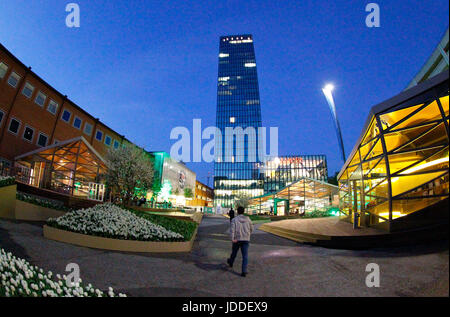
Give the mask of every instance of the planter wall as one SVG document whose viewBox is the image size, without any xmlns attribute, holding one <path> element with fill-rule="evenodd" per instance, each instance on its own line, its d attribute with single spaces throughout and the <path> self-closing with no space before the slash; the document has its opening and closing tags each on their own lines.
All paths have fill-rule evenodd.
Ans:
<svg viewBox="0 0 450 317">
<path fill-rule="evenodd" d="M 16 195 L 17 189 L 17 185 L 12 185 L 10 186 L 0 187 L 0 218 L 13 219 L 15 219 Z"/>
<path fill-rule="evenodd" d="M 130 252 L 161 253 L 184 252 L 190 252 L 196 237 L 197 229 L 194 233 L 190 241 L 184 242 L 153 242 L 126 240 L 122 240 L 100 237 L 81 234 L 58 229 L 45 225 L 43 229 L 44 237 L 48 239 L 80 246 L 98 249 L 117 251 Z"/>
<path fill-rule="evenodd" d="M 65 214 L 66 212 L 56 210 L 36 205 L 25 202 L 18 200 L 16 200 L 15 209 L 15 219 L 19 220 L 30 221 L 45 221 L 50 218 L 54 218 L 59 217 Z"/>
</svg>

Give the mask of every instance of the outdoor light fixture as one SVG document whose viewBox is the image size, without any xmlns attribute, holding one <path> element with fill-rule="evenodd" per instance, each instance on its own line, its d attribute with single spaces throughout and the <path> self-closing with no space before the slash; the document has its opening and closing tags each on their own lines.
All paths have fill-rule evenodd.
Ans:
<svg viewBox="0 0 450 317">
<path fill-rule="evenodd" d="M 335 103 L 333 97 L 332 92 L 334 89 L 334 85 L 330 84 L 327 84 L 322 90 L 327 100 L 330 109 L 332 113 L 335 125 L 336 132 L 338 139 L 339 145 L 341 150 L 342 158 L 345 164 L 346 159 L 343 141 L 339 121 L 338 121 L 335 107 Z"/>
</svg>

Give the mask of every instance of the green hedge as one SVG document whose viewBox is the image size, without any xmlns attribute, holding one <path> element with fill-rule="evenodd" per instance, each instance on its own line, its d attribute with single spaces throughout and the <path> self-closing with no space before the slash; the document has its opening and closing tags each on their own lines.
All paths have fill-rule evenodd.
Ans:
<svg viewBox="0 0 450 317">
<path fill-rule="evenodd" d="M 318 218 L 331 217 L 333 216 L 330 211 L 331 210 L 325 210 L 327 211 L 321 210 L 314 210 L 314 211 L 306 213 L 305 214 L 302 218 Z"/>
<path fill-rule="evenodd" d="M 270 221 L 270 219 L 271 218 L 258 215 L 256 215 L 244 214 L 250 218 L 250 220 L 255 221 L 260 221 L 265 220 Z"/>
<path fill-rule="evenodd" d="M 16 196 L 17 200 L 47 208 L 48 208 L 60 211 L 67 212 L 71 211 L 72 209 L 66 207 L 61 205 L 56 204 L 53 202 L 49 200 L 42 199 L 33 197 L 22 193 L 17 193 Z"/>
<path fill-rule="evenodd" d="M 0 180 L 0 188 L 3 187 L 10 186 L 15 184 L 15 178 L 13 177 L 9 177 L 1 179 Z"/>
<path fill-rule="evenodd" d="M 128 210 L 138 216 L 148 220 L 153 223 L 161 226 L 168 230 L 178 233 L 184 236 L 185 240 L 187 241 L 191 240 L 192 237 L 198 225 L 198 224 L 193 222 L 177 219 L 151 214 L 144 212 L 122 207 L 123 208 Z"/>
</svg>

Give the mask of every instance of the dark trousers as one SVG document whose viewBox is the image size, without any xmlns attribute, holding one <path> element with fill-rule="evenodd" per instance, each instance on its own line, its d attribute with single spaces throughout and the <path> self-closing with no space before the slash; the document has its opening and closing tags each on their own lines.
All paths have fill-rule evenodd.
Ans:
<svg viewBox="0 0 450 317">
<path fill-rule="evenodd" d="M 230 257 L 230 263 L 232 266 L 239 250 L 240 249 L 241 249 L 242 257 L 242 272 L 247 274 L 248 257 L 249 241 L 238 241 L 237 243 L 233 243 L 232 248 L 232 253 Z"/>
</svg>

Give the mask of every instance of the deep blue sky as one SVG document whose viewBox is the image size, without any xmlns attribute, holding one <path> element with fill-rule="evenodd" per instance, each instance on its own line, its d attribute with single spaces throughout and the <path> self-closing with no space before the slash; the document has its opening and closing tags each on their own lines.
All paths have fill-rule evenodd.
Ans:
<svg viewBox="0 0 450 317">
<path fill-rule="evenodd" d="M 279 126 L 279 154 L 327 154 L 331 176 L 342 164 L 331 116 L 321 90 L 324 83 L 332 82 L 336 85 L 335 97 L 346 149 L 348 155 L 359 135 L 370 107 L 402 91 L 429 56 L 448 26 L 449 9 L 447 0 L 376 1 L 381 8 L 381 28 L 366 28 L 365 23 L 365 5 L 371 1 L 264 1 L 260 0 L 232 1 L 162 1 L 118 0 L 102 1 L 86 0 L 74 1 L 81 6 L 81 29 L 70 29 L 65 26 L 65 5 L 71 1 L 0 0 L 0 42 L 27 65 L 61 92 L 114 129 L 148 150 L 169 150 L 173 142 L 169 138 L 171 129 L 176 126 L 192 127 L 192 118 L 202 118 L 204 126 L 215 125 L 216 91 L 219 35 L 250 33 L 254 35 L 262 108 L 263 126 Z M 205 182 L 207 173 L 213 170 L 212 164 L 189 163 L 200 179 Z"/>
</svg>

